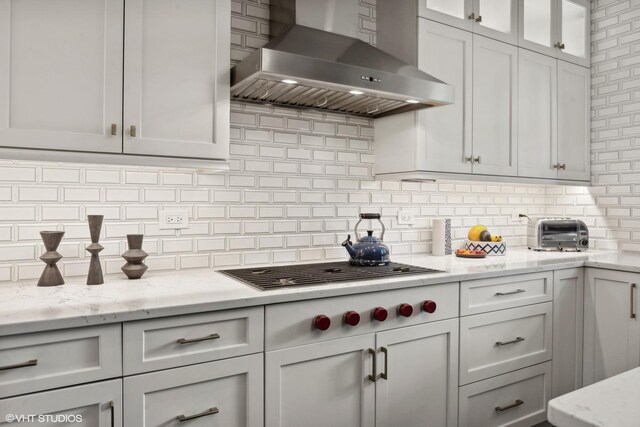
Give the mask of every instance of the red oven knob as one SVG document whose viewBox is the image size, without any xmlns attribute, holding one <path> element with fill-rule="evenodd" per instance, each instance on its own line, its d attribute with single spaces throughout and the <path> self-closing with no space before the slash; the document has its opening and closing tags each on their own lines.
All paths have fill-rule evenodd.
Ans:
<svg viewBox="0 0 640 427">
<path fill-rule="evenodd" d="M 318 329 L 322 331 L 326 330 L 330 327 L 331 323 L 331 322 L 330 318 L 324 315 L 319 315 L 315 317 L 314 322 L 314 326 Z"/>
<path fill-rule="evenodd" d="M 372 315 L 374 319 L 381 322 L 386 320 L 388 313 L 386 309 L 382 307 L 377 307 L 373 309 Z"/>
<path fill-rule="evenodd" d="M 423 310 L 428 313 L 433 313 L 436 311 L 437 305 L 435 301 L 430 300 L 426 300 L 423 304 Z"/>
<path fill-rule="evenodd" d="M 344 316 L 344 322 L 349 325 L 351 326 L 355 326 L 359 324 L 360 320 L 360 314 L 354 311 L 347 311 Z"/>
<path fill-rule="evenodd" d="M 413 313 L 413 307 L 409 304 L 403 303 L 398 306 L 398 315 L 405 317 L 410 317 Z"/>
</svg>

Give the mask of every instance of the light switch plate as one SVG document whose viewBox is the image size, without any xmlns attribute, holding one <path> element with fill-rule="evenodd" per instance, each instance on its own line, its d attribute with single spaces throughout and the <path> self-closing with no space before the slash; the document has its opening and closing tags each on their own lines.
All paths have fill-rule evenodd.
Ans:
<svg viewBox="0 0 640 427">
<path fill-rule="evenodd" d="M 411 210 L 408 210 L 400 209 L 397 216 L 398 224 L 403 225 L 413 225 L 415 222 L 415 212 Z"/>
<path fill-rule="evenodd" d="M 164 210 L 160 212 L 159 229 L 184 229 L 189 227 L 189 211 L 186 209 L 174 209 L 170 210 Z"/>
</svg>

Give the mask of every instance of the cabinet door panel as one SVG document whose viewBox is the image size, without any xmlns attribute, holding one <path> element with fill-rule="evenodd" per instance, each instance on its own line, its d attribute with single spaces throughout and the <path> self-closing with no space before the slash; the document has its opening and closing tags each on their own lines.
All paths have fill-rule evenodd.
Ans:
<svg viewBox="0 0 640 427">
<path fill-rule="evenodd" d="M 587 269 L 585 287 L 584 312 L 584 360 L 583 385 L 586 386 L 633 368 L 640 366 L 640 321 L 637 316 L 632 318 L 631 313 L 634 307 L 638 307 L 638 293 L 632 291 L 632 285 L 640 282 L 640 275 L 622 272 L 596 269 Z M 634 300 L 632 305 L 632 295 Z"/>
<path fill-rule="evenodd" d="M 121 427 L 123 410 L 122 399 L 122 380 L 114 380 L 32 394 L 0 400 L 0 426 L 23 425 L 53 427 L 58 426 L 99 427 Z M 29 421 L 5 422 L 6 414 L 18 415 L 35 415 L 34 419 Z"/>
<path fill-rule="evenodd" d="M 453 319 L 434 323 L 403 328 L 377 334 L 376 342 L 379 350 L 384 347 L 387 351 L 386 358 L 383 352 L 379 361 L 379 366 L 386 377 L 378 380 L 376 394 L 376 426 L 410 426 L 429 425 L 447 427 L 457 427 L 458 357 L 458 319 Z"/>
<path fill-rule="evenodd" d="M 519 50 L 518 100 L 518 175 L 526 177 L 557 178 L 557 169 L 553 167 L 557 162 L 557 60 L 547 56 L 525 50 Z"/>
<path fill-rule="evenodd" d="M 558 173 L 559 179 L 564 179 L 590 181 L 590 70 L 579 66 L 562 61 L 558 61 L 558 161 L 561 165 L 565 165 Z"/>
<path fill-rule="evenodd" d="M 517 12 L 518 4 L 518 0 L 474 0 L 475 4 L 474 9 L 479 17 L 475 22 L 473 32 L 479 34 L 512 44 L 516 44 L 518 36 L 517 31 L 518 16 Z"/>
<path fill-rule="evenodd" d="M 517 172 L 517 143 L 517 59 L 518 51 L 516 47 L 479 36 L 474 35 L 473 74 L 473 155 L 481 161 L 473 166 L 473 174 L 503 175 L 516 176 Z"/>
<path fill-rule="evenodd" d="M 229 96 L 229 74 L 230 2 L 226 0 L 128 0 L 126 4 L 125 89 L 124 152 L 130 154 L 145 154 L 163 156 L 222 159 L 228 158 Z M 136 126 L 135 134 L 130 126 Z"/>
<path fill-rule="evenodd" d="M 372 427 L 374 423 L 375 385 L 368 377 L 372 370 L 372 356 L 366 350 L 375 346 L 375 338 L 373 334 L 268 352 L 265 356 L 265 387 L 266 427 L 323 427 L 327 426 L 344 427 Z"/>
<path fill-rule="evenodd" d="M 559 58 L 587 67 L 590 67 L 590 4 L 589 0 L 560 0 L 559 3 L 560 11 L 559 11 L 561 35 L 559 40 L 564 44 L 564 48 L 559 52 Z"/>
<path fill-rule="evenodd" d="M 559 24 L 557 0 L 520 0 L 519 7 L 519 23 L 518 27 L 519 37 L 519 46 L 554 57 L 558 56 L 558 49 L 554 46 L 559 40 L 560 35 L 557 30 Z"/>
<path fill-rule="evenodd" d="M 449 25 L 470 31 L 473 27 L 473 21 L 469 17 L 473 10 L 473 0 L 419 0 L 418 15 L 422 17 L 427 18 Z"/>
<path fill-rule="evenodd" d="M 552 398 L 565 394 L 582 387 L 582 359 L 583 337 L 584 272 L 582 268 L 559 270 L 554 272 L 553 330 L 553 357 Z"/>
<path fill-rule="evenodd" d="M 7 147 L 118 153 L 122 151 L 121 127 L 122 103 L 122 50 L 123 0 L 0 0 L 0 146 Z M 111 134 L 111 124 L 116 124 L 116 135 Z"/>
<path fill-rule="evenodd" d="M 420 140 L 417 151 L 418 169 L 434 171 L 466 173 L 471 173 L 471 163 L 464 159 L 471 156 L 472 74 L 472 35 L 468 32 L 419 18 L 419 35 L 420 45 L 418 57 L 418 65 L 420 69 L 446 82 L 455 87 L 455 99 L 453 104 L 424 110 L 417 113 L 418 136 Z"/>
</svg>

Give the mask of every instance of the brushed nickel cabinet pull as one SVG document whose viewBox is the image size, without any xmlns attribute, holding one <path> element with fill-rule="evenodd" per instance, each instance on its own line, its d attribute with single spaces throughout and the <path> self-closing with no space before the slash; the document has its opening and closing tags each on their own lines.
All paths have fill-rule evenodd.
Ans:
<svg viewBox="0 0 640 427">
<path fill-rule="evenodd" d="M 110 411 L 111 427 L 115 427 L 115 403 L 114 401 L 110 401 L 109 404 Z"/>
<path fill-rule="evenodd" d="M 479 15 L 475 20 L 475 21 L 479 23 L 482 22 L 482 16 Z"/>
<path fill-rule="evenodd" d="M 130 128 L 130 136 L 135 138 L 136 136 L 136 126 L 134 125 L 133 124 Z"/>
<path fill-rule="evenodd" d="M 554 48 L 555 47 L 561 50 L 565 49 L 565 44 L 561 42 L 558 42 L 554 44 Z"/>
<path fill-rule="evenodd" d="M 473 164 L 474 160 L 475 159 L 471 156 L 464 156 L 466 157 L 464 159 L 465 163 L 469 162 Z"/>
<path fill-rule="evenodd" d="M 218 408 L 217 407 L 213 407 L 203 412 L 197 414 L 186 416 L 188 415 L 179 415 L 175 418 L 179 421 L 182 422 L 202 417 L 216 414 L 220 412 Z"/>
<path fill-rule="evenodd" d="M 479 164 L 481 163 L 481 158 L 482 157 L 478 156 L 475 158 L 475 162 Z"/>
<path fill-rule="evenodd" d="M 475 15 L 474 13 L 470 13 L 472 14 L 468 15 L 468 19 L 473 20 L 477 17 Z"/>
<path fill-rule="evenodd" d="M 494 295 L 497 296 L 503 296 L 515 294 L 527 292 L 523 289 L 516 289 L 516 290 L 508 292 L 498 292 Z"/>
<path fill-rule="evenodd" d="M 112 125 L 111 123 L 111 134 L 112 136 L 116 136 L 117 134 L 117 124 L 113 123 Z"/>
<path fill-rule="evenodd" d="M 516 339 L 509 341 L 504 342 L 500 341 L 496 342 L 496 346 L 503 346 L 511 344 L 513 344 L 524 341 L 526 339 L 522 337 L 516 337 Z"/>
<path fill-rule="evenodd" d="M 1 366 L 0 367 L 0 371 L 15 369 L 32 366 L 36 366 L 38 362 L 38 360 L 37 359 L 34 359 L 21 363 L 11 365 Z"/>
<path fill-rule="evenodd" d="M 566 164 L 562 163 L 564 164 L 559 164 L 558 167 L 558 169 L 566 170 Z"/>
<path fill-rule="evenodd" d="M 377 374 L 376 359 L 376 352 L 374 349 L 370 348 L 369 347 L 368 352 L 372 357 L 372 372 L 369 376 L 368 374 L 368 379 L 372 382 L 376 381 Z"/>
<path fill-rule="evenodd" d="M 507 410 L 521 405 L 524 404 L 524 401 L 517 399 L 515 402 L 509 405 L 503 406 L 496 406 L 495 409 L 496 412 L 502 412 Z"/>
<path fill-rule="evenodd" d="M 381 378 L 388 380 L 388 359 L 389 357 L 388 352 L 388 348 L 383 346 L 382 348 L 381 346 L 381 351 L 385 356 L 384 367 L 384 371 L 385 372 L 381 373 Z"/>
<path fill-rule="evenodd" d="M 555 169 L 559 169 L 559 166 L 561 166 L 557 163 L 553 165 L 552 168 Z"/>
<path fill-rule="evenodd" d="M 635 304 L 635 295 L 636 283 L 631 283 L 630 286 L 630 318 L 634 319 L 635 317 L 636 319 Z"/>
<path fill-rule="evenodd" d="M 187 344 L 204 341 L 209 340 L 219 339 L 220 335 L 216 333 L 215 333 L 208 335 L 208 336 L 190 339 L 181 338 L 176 341 L 179 344 Z"/>
</svg>

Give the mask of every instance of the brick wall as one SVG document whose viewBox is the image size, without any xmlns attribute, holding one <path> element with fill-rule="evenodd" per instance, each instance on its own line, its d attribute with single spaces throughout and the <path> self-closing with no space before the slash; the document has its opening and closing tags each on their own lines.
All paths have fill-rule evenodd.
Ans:
<svg viewBox="0 0 640 427">
<path fill-rule="evenodd" d="M 167 270 L 320 260 L 346 257 L 339 244 L 352 229 L 359 212 L 380 211 L 388 230 L 386 237 L 394 255 L 430 252 L 431 219 L 440 216 L 453 217 L 454 238 L 461 243 L 469 226 L 483 222 L 495 233 L 502 234 L 511 246 L 525 245 L 525 225 L 511 221 L 513 210 L 531 215 L 547 213 L 584 216 L 603 247 L 612 246 L 625 233 L 633 208 L 626 219 L 612 219 L 623 206 L 595 207 L 593 197 L 608 206 L 612 199 L 623 201 L 623 196 L 604 196 L 602 185 L 590 190 L 568 187 L 455 182 L 419 183 L 380 182 L 373 180 L 374 140 L 372 121 L 361 118 L 244 104 L 232 104 L 231 149 L 231 172 L 214 175 L 201 175 L 192 170 L 0 161 L 0 282 L 38 278 L 43 265 L 37 258 L 43 250 L 38 231 L 48 229 L 64 230 L 62 271 L 67 277 L 87 275 L 89 258 L 84 250 L 89 240 L 86 214 L 105 214 L 102 239 L 105 250 L 101 253 L 106 273 L 119 273 L 127 233 L 144 233 L 149 266 L 153 270 Z M 237 61 L 268 39 L 268 6 L 266 1 L 233 1 L 232 60 Z M 158 230 L 159 210 L 178 206 L 189 208 L 191 220 L 188 230 Z M 361 39 L 375 43 L 375 0 L 361 0 Z M 599 157 L 601 152 L 617 153 L 624 138 L 606 136 L 606 143 L 594 142 L 596 179 L 605 157 Z M 395 218 L 398 208 L 412 209 L 418 214 L 415 226 L 399 226 Z M 608 183 L 612 192 L 635 188 L 634 184 Z M 633 138 L 628 137 L 629 155 L 633 154 Z M 609 119 L 607 130 L 619 126 Z M 596 136 L 603 129 L 595 122 Z M 601 217 L 601 208 L 606 210 L 607 218 Z M 611 168 L 618 161 L 605 162 Z M 603 63 L 596 52 L 595 60 Z M 629 89 L 631 100 L 636 95 Z"/>
</svg>

